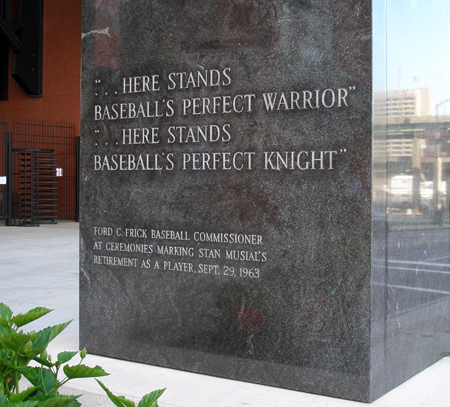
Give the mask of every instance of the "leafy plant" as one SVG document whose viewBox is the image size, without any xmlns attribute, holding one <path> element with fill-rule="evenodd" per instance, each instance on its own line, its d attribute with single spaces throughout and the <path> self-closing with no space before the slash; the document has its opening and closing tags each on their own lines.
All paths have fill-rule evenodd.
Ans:
<svg viewBox="0 0 450 407">
<path fill-rule="evenodd" d="M 56 361 L 53 362 L 51 356 L 47 354 L 47 345 L 68 326 L 71 321 L 43 329 L 37 332 L 33 331 L 26 333 L 19 329 L 51 312 L 51 310 L 44 307 L 37 307 L 23 314 L 13 316 L 11 308 L 0 302 L 0 407 L 76 407 L 81 405 L 76 399 L 81 396 L 59 395 L 59 388 L 72 379 L 81 378 L 99 377 L 109 375 L 100 366 L 88 367 L 82 363 L 86 356 L 86 350 L 70 352 L 62 352 L 57 355 Z M 112 402 L 119 407 L 134 407 L 134 403 L 126 399 L 122 396 L 118 397 L 112 394 L 99 380 L 98 382 Z M 157 400 L 165 390 L 158 390 L 147 395 L 139 402 L 138 407 L 157 407 Z M 19 381 L 22 376 L 30 382 L 31 386 L 21 392 L 19 388 Z M 78 363 L 73 365 L 68 365 L 78 354 L 80 359 Z M 62 367 L 63 379 L 57 379 Z"/>
<path fill-rule="evenodd" d="M 96 379 L 96 380 L 106 393 L 110 400 L 118 407 L 136 407 L 135 403 L 132 401 L 127 399 L 123 396 L 116 396 L 110 392 L 110 391 L 100 380 Z M 137 407 L 154 407 L 158 407 L 157 400 L 162 394 L 166 390 L 164 389 L 160 390 L 156 390 L 144 396 L 139 402 Z"/>
</svg>

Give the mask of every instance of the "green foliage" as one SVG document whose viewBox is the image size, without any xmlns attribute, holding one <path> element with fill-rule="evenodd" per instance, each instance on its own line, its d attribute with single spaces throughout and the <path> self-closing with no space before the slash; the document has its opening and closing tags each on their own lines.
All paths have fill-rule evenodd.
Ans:
<svg viewBox="0 0 450 407">
<path fill-rule="evenodd" d="M 51 312 L 51 310 L 43 307 L 38 307 L 29 311 L 25 314 L 19 314 L 12 318 L 11 317 L 11 322 L 17 327 L 19 328 L 30 323 Z"/>
<path fill-rule="evenodd" d="M 110 392 L 110 391 L 100 380 L 96 379 L 99 384 L 106 393 L 110 400 L 118 407 L 136 407 L 135 403 L 132 401 L 127 399 L 123 396 L 116 396 Z M 160 389 L 162 390 L 157 390 L 150 393 L 144 396 L 139 402 L 137 407 L 154 407 L 158 407 L 157 400 L 163 393 L 166 389 Z"/>
<path fill-rule="evenodd" d="M 58 394 L 59 388 L 72 379 L 81 378 L 101 377 L 108 375 L 101 367 L 97 366 L 92 368 L 82 364 L 87 354 L 86 349 L 73 352 L 62 352 L 58 354 L 54 363 L 46 351 L 48 344 L 68 326 L 71 321 L 43 329 L 37 332 L 33 331 L 26 333 L 19 329 L 49 313 L 50 309 L 43 307 L 37 307 L 25 313 L 14 316 L 10 308 L 4 304 L 0 302 L 0 407 L 77 407 L 81 405 L 76 399 L 80 396 L 68 396 Z M 115 396 L 101 382 L 97 380 L 112 402 L 118 407 L 136 407 L 134 403 L 121 396 Z M 157 400 L 165 390 L 157 390 L 143 397 L 137 407 L 158 407 Z M 21 393 L 19 389 L 19 380 L 22 376 L 32 385 Z M 67 364 L 77 356 L 79 357 L 79 362 L 72 365 Z M 62 380 L 57 378 L 61 368 L 65 376 Z M 31 361 L 37 362 L 38 366 L 29 366 Z"/>
<path fill-rule="evenodd" d="M 82 378 L 93 377 L 98 377 L 108 375 L 101 367 L 97 366 L 93 368 L 88 367 L 84 365 L 79 365 L 73 366 L 65 365 L 63 370 L 66 375 L 68 379 Z"/>
</svg>

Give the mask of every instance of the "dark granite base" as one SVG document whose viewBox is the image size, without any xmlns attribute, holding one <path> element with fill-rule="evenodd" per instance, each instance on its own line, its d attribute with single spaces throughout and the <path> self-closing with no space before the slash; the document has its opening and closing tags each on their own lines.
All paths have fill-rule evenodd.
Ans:
<svg viewBox="0 0 450 407">
<path fill-rule="evenodd" d="M 364 0 L 334 1 L 231 0 L 219 1 L 179 0 L 149 1 L 84 1 L 83 36 L 81 179 L 80 343 L 92 353 L 224 377 L 369 402 L 448 352 L 448 267 L 438 268 L 432 281 L 421 269 L 422 261 L 434 268 L 433 258 L 448 255 L 448 248 L 438 243 L 448 238 L 448 229 L 437 239 L 428 234 L 420 239 L 436 246 L 427 258 L 410 254 L 421 229 L 406 235 L 394 230 L 387 214 L 386 185 L 392 166 L 371 145 L 386 148 L 386 128 L 373 122 L 372 59 L 372 3 Z M 404 274 L 411 266 L 417 274 Z"/>
</svg>

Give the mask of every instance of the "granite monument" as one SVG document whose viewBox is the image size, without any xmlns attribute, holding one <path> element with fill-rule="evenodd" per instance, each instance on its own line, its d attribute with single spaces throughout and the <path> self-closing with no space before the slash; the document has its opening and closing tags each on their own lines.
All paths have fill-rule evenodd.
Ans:
<svg viewBox="0 0 450 407">
<path fill-rule="evenodd" d="M 449 248 L 435 242 L 448 238 L 448 202 L 430 207 L 427 219 L 423 205 L 394 209 L 387 185 L 398 168 L 387 157 L 386 100 L 378 119 L 375 114 L 373 82 L 374 70 L 374 38 L 386 42 L 382 20 L 374 23 L 375 6 L 368 0 L 150 0 L 146 1 L 90 0 L 83 1 L 83 31 L 81 180 L 80 345 L 92 353 L 234 379 L 362 401 L 371 401 L 449 352 Z M 436 237 L 419 224 L 437 213 L 443 217 Z M 418 235 L 425 246 L 411 254 Z M 407 225 L 407 209 L 418 222 Z"/>
</svg>

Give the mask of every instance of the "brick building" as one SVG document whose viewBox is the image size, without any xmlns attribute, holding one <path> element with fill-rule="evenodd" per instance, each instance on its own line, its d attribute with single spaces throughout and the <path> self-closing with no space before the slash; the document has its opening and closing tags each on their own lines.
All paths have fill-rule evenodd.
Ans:
<svg viewBox="0 0 450 407">
<path fill-rule="evenodd" d="M 21 224 L 29 223 L 32 217 L 40 221 L 62 219 L 75 219 L 77 210 L 77 176 L 76 139 L 80 133 L 80 92 L 82 0 L 0 0 L 0 75 L 0 182 L 0 218 L 5 219 L 9 200 L 9 212 L 23 212 L 23 216 L 19 214 Z M 55 194 L 49 199 L 48 191 L 43 195 L 19 184 L 20 161 L 36 161 L 44 151 L 53 151 L 54 163 L 50 169 L 52 178 L 57 167 L 59 177 L 50 181 L 57 186 Z M 7 131 L 12 133 L 12 153 L 11 174 L 8 180 L 5 140 Z M 51 200 L 56 202 L 51 218 L 46 215 L 44 209 Z M 9 181 L 11 189 L 10 196 L 7 197 L 5 178 Z"/>
</svg>

